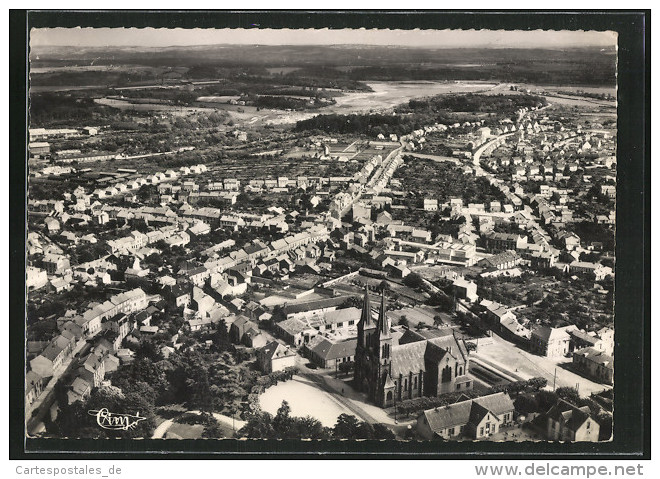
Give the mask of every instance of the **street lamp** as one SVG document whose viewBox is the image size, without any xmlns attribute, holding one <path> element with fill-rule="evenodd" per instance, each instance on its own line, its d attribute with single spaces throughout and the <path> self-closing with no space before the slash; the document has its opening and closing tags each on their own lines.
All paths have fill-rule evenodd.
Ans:
<svg viewBox="0 0 660 479">
<path fill-rule="evenodd" d="M 393 395 L 394 403 L 394 414 L 395 424 L 398 424 L 397 415 L 396 401 L 397 389 L 397 384 L 395 381 L 395 387 Z"/>
</svg>

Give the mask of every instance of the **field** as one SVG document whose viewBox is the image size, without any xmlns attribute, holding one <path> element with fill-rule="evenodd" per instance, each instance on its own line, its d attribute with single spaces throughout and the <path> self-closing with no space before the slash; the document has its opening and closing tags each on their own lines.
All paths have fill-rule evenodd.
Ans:
<svg viewBox="0 0 660 479">
<path fill-rule="evenodd" d="M 145 111 L 166 112 L 175 115 L 186 115 L 203 112 L 210 112 L 214 110 L 208 108 L 168 105 L 153 103 L 133 103 L 122 100 L 107 98 L 102 98 L 100 99 L 96 99 L 95 102 L 102 105 L 122 110 L 137 111 L 143 112 Z"/>
<path fill-rule="evenodd" d="M 370 92 L 346 92 L 342 95 L 335 98 L 336 104 L 325 107 L 316 112 L 290 112 L 270 110 L 265 110 L 255 113 L 264 123 L 273 125 L 293 123 L 314 117 L 318 114 L 346 114 L 390 111 L 399 104 L 406 103 L 411 99 L 442 94 L 459 93 L 503 92 L 502 87 L 494 83 L 432 82 L 371 82 L 366 84 L 374 91 Z"/>
<path fill-rule="evenodd" d="M 232 105 L 221 103 L 210 105 L 212 100 L 205 98 L 208 108 L 189 107 L 155 104 L 135 104 L 120 100 L 104 98 L 97 100 L 97 103 L 124 110 L 145 111 L 160 111 L 178 114 L 187 114 L 204 111 L 210 111 L 214 109 L 231 112 L 233 120 L 253 124 L 262 122 L 270 125 L 293 123 L 301 120 L 310 118 L 320 113 L 331 113 L 344 114 L 388 111 L 400 104 L 407 102 L 411 99 L 442 94 L 471 92 L 476 93 L 493 91 L 502 92 L 502 87 L 496 83 L 462 82 L 375 82 L 367 84 L 374 91 L 370 92 L 347 92 L 340 96 L 336 97 L 336 104 L 325 107 L 315 112 L 300 112 L 266 109 L 258 110 L 254 107 Z"/>
<path fill-rule="evenodd" d="M 260 405 L 263 410 L 275 416 L 284 399 L 288 402 L 291 408 L 291 415 L 304 417 L 309 415 L 317 419 L 326 427 L 333 427 L 339 415 L 346 412 L 343 406 L 334 400 L 330 394 L 319 389 L 308 381 L 296 375 L 293 379 L 268 388 L 260 397 Z"/>
</svg>

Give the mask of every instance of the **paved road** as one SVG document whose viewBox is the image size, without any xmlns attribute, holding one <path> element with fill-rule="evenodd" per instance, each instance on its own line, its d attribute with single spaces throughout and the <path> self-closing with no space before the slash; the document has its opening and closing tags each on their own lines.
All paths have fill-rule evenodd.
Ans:
<svg viewBox="0 0 660 479">
<path fill-rule="evenodd" d="M 153 433 L 151 438 L 154 439 L 161 439 L 169 428 L 173 423 L 173 419 L 167 419 L 156 428 Z"/>
</svg>

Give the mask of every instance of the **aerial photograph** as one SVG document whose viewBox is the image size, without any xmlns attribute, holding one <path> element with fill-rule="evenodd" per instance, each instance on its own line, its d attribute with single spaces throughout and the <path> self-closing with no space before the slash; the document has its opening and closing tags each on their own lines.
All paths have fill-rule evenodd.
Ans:
<svg viewBox="0 0 660 479">
<path fill-rule="evenodd" d="M 29 33 L 29 126 L 27 194 L 25 348 L 25 437 L 65 439 L 234 439 L 565 442 L 612 441 L 614 380 L 614 292 L 617 161 L 617 34 L 605 31 L 267 29 L 65 28 L 33 28 Z"/>
</svg>

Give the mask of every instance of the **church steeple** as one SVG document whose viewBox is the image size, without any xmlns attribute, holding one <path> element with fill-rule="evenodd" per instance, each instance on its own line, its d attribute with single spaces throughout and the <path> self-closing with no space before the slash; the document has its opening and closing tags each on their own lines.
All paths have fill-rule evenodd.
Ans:
<svg viewBox="0 0 660 479">
<path fill-rule="evenodd" d="M 381 304 L 378 318 L 377 327 L 381 338 L 385 336 L 389 336 L 391 327 L 391 321 L 386 313 L 386 309 L 385 305 L 386 303 L 385 292 L 383 289 L 381 297 Z"/>
<path fill-rule="evenodd" d="M 365 329 L 373 328 L 373 323 L 371 309 L 368 287 L 365 287 L 365 293 L 361 317 L 359 321 L 357 326 L 358 332 L 358 347 L 362 348 L 366 348 L 368 346 L 365 340 Z"/>
<path fill-rule="evenodd" d="M 372 317 L 370 299 L 369 294 L 368 287 L 365 287 L 365 293 L 364 297 L 361 317 L 358 325 L 361 324 L 365 327 L 368 327 L 372 325 Z"/>
</svg>

